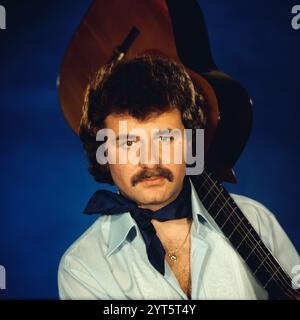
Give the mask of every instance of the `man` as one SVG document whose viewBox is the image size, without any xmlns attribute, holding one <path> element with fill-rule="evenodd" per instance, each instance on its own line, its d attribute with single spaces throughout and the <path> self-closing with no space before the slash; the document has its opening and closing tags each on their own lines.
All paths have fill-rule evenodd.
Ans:
<svg viewBox="0 0 300 320">
<path fill-rule="evenodd" d="M 169 134 L 175 130 L 184 134 L 184 130 L 203 128 L 205 119 L 201 110 L 205 102 L 200 92 L 196 92 L 192 82 L 183 67 L 168 59 L 143 56 L 102 68 L 88 88 L 85 99 L 80 127 L 80 136 L 89 161 L 89 171 L 97 181 L 115 184 L 119 190 L 118 194 L 107 191 L 97 191 L 90 200 L 85 213 L 102 213 L 98 219 L 65 253 L 61 260 L 58 275 L 60 299 L 268 299 L 268 294 L 254 278 L 248 268 L 220 231 L 200 201 L 192 183 L 186 174 L 187 165 L 184 161 L 177 163 L 174 157 L 180 153 L 185 156 L 189 146 L 186 140 L 176 145 L 177 138 Z M 300 264 L 300 259 L 294 247 L 272 213 L 260 203 L 243 196 L 233 195 L 234 199 L 268 247 L 290 275 L 294 266 Z M 171 147 L 170 162 L 163 162 L 164 155 L 163 146 L 167 142 Z M 100 143 L 98 133 L 103 129 L 115 134 Z M 143 132 L 147 135 L 124 134 L 119 124 L 125 120 L 128 132 Z M 130 152 L 138 161 L 123 161 Z M 142 160 L 143 145 L 151 149 Z M 99 156 L 99 145 L 106 146 L 105 153 Z M 155 149 L 154 139 L 160 146 Z M 108 162 L 102 161 L 107 156 Z"/>
</svg>

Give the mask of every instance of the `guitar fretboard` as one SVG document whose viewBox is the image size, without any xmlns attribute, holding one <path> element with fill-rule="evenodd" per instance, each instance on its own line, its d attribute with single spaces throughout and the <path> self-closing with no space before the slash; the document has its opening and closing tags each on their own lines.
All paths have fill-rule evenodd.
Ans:
<svg viewBox="0 0 300 320">
<path fill-rule="evenodd" d="M 213 218 L 222 231 L 249 267 L 254 275 L 261 284 L 268 292 L 271 299 L 300 299 L 300 292 L 293 288 L 292 281 L 269 250 L 262 241 L 259 236 L 230 195 L 211 172 L 204 170 L 200 176 L 190 176 L 200 199 L 206 209 Z"/>
</svg>

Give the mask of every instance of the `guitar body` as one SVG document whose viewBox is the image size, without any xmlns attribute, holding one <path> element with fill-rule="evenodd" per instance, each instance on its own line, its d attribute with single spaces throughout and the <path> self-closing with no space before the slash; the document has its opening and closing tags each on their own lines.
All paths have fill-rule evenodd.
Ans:
<svg viewBox="0 0 300 320">
<path fill-rule="evenodd" d="M 212 143 L 206 152 L 205 159 L 206 166 L 220 178 L 226 181 L 235 182 L 235 178 L 231 175 L 230 168 L 232 168 L 242 152 L 250 134 L 252 126 L 252 108 L 251 101 L 245 89 L 236 81 L 218 69 L 213 59 L 210 48 L 208 36 L 202 12 L 196 1 L 174 1 L 167 1 L 170 14 L 172 21 L 173 30 L 178 54 L 182 63 L 198 73 L 211 85 L 217 97 L 220 118 L 219 119 Z"/>
<path fill-rule="evenodd" d="M 252 116 L 250 100 L 246 92 L 239 83 L 217 69 L 211 57 L 203 16 L 196 1 L 177 1 L 151 0 L 144 1 L 138 0 L 112 0 L 108 1 L 96 0 L 92 4 L 82 21 L 66 51 L 61 68 L 59 79 L 59 94 L 61 106 L 68 123 L 77 134 L 81 115 L 84 92 L 89 82 L 97 70 L 111 59 L 113 52 L 125 39 L 133 27 L 137 28 L 139 34 L 126 53 L 126 58 L 130 58 L 140 54 L 154 52 L 171 58 L 184 65 L 197 88 L 197 84 L 204 89 L 203 93 L 208 103 L 208 107 L 205 111 L 207 122 L 205 129 L 205 163 L 212 170 L 224 181 L 236 182 L 232 169 L 246 143 L 251 130 Z"/>
</svg>

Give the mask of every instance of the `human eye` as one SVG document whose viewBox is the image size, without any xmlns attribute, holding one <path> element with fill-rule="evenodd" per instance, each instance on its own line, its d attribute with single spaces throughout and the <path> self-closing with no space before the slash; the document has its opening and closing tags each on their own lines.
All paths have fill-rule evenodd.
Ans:
<svg viewBox="0 0 300 320">
<path fill-rule="evenodd" d="M 162 142 L 172 142 L 174 139 L 174 137 L 172 136 L 159 136 L 159 140 Z"/>
<path fill-rule="evenodd" d="M 131 148 L 135 146 L 136 142 L 135 140 L 125 140 L 121 142 L 120 143 L 120 147 L 127 149 Z"/>
</svg>

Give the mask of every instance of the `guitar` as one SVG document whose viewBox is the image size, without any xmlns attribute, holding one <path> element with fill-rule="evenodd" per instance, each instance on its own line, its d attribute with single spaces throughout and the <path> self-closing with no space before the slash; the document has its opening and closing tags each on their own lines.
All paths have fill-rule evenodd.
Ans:
<svg viewBox="0 0 300 320">
<path fill-rule="evenodd" d="M 233 168 L 247 142 L 252 126 L 252 110 L 251 101 L 245 89 L 236 81 L 218 69 L 213 60 L 211 53 L 203 15 L 196 1 L 148 0 L 95 0 L 84 17 L 74 35 L 65 53 L 61 67 L 58 84 L 60 103 L 67 122 L 77 135 L 78 131 L 85 89 L 97 70 L 107 62 L 120 60 L 125 56 L 129 59 L 143 53 L 167 56 L 183 65 L 191 77 L 196 89 L 203 88 L 202 94 L 208 103 L 205 112 L 207 121 L 205 128 L 205 171 L 199 176 L 190 176 L 200 199 L 208 211 L 259 281 L 273 299 L 300 299 L 299 291 L 292 288 L 292 281 L 263 243 L 254 229 L 222 185 L 220 181 L 236 182 Z"/>
</svg>

